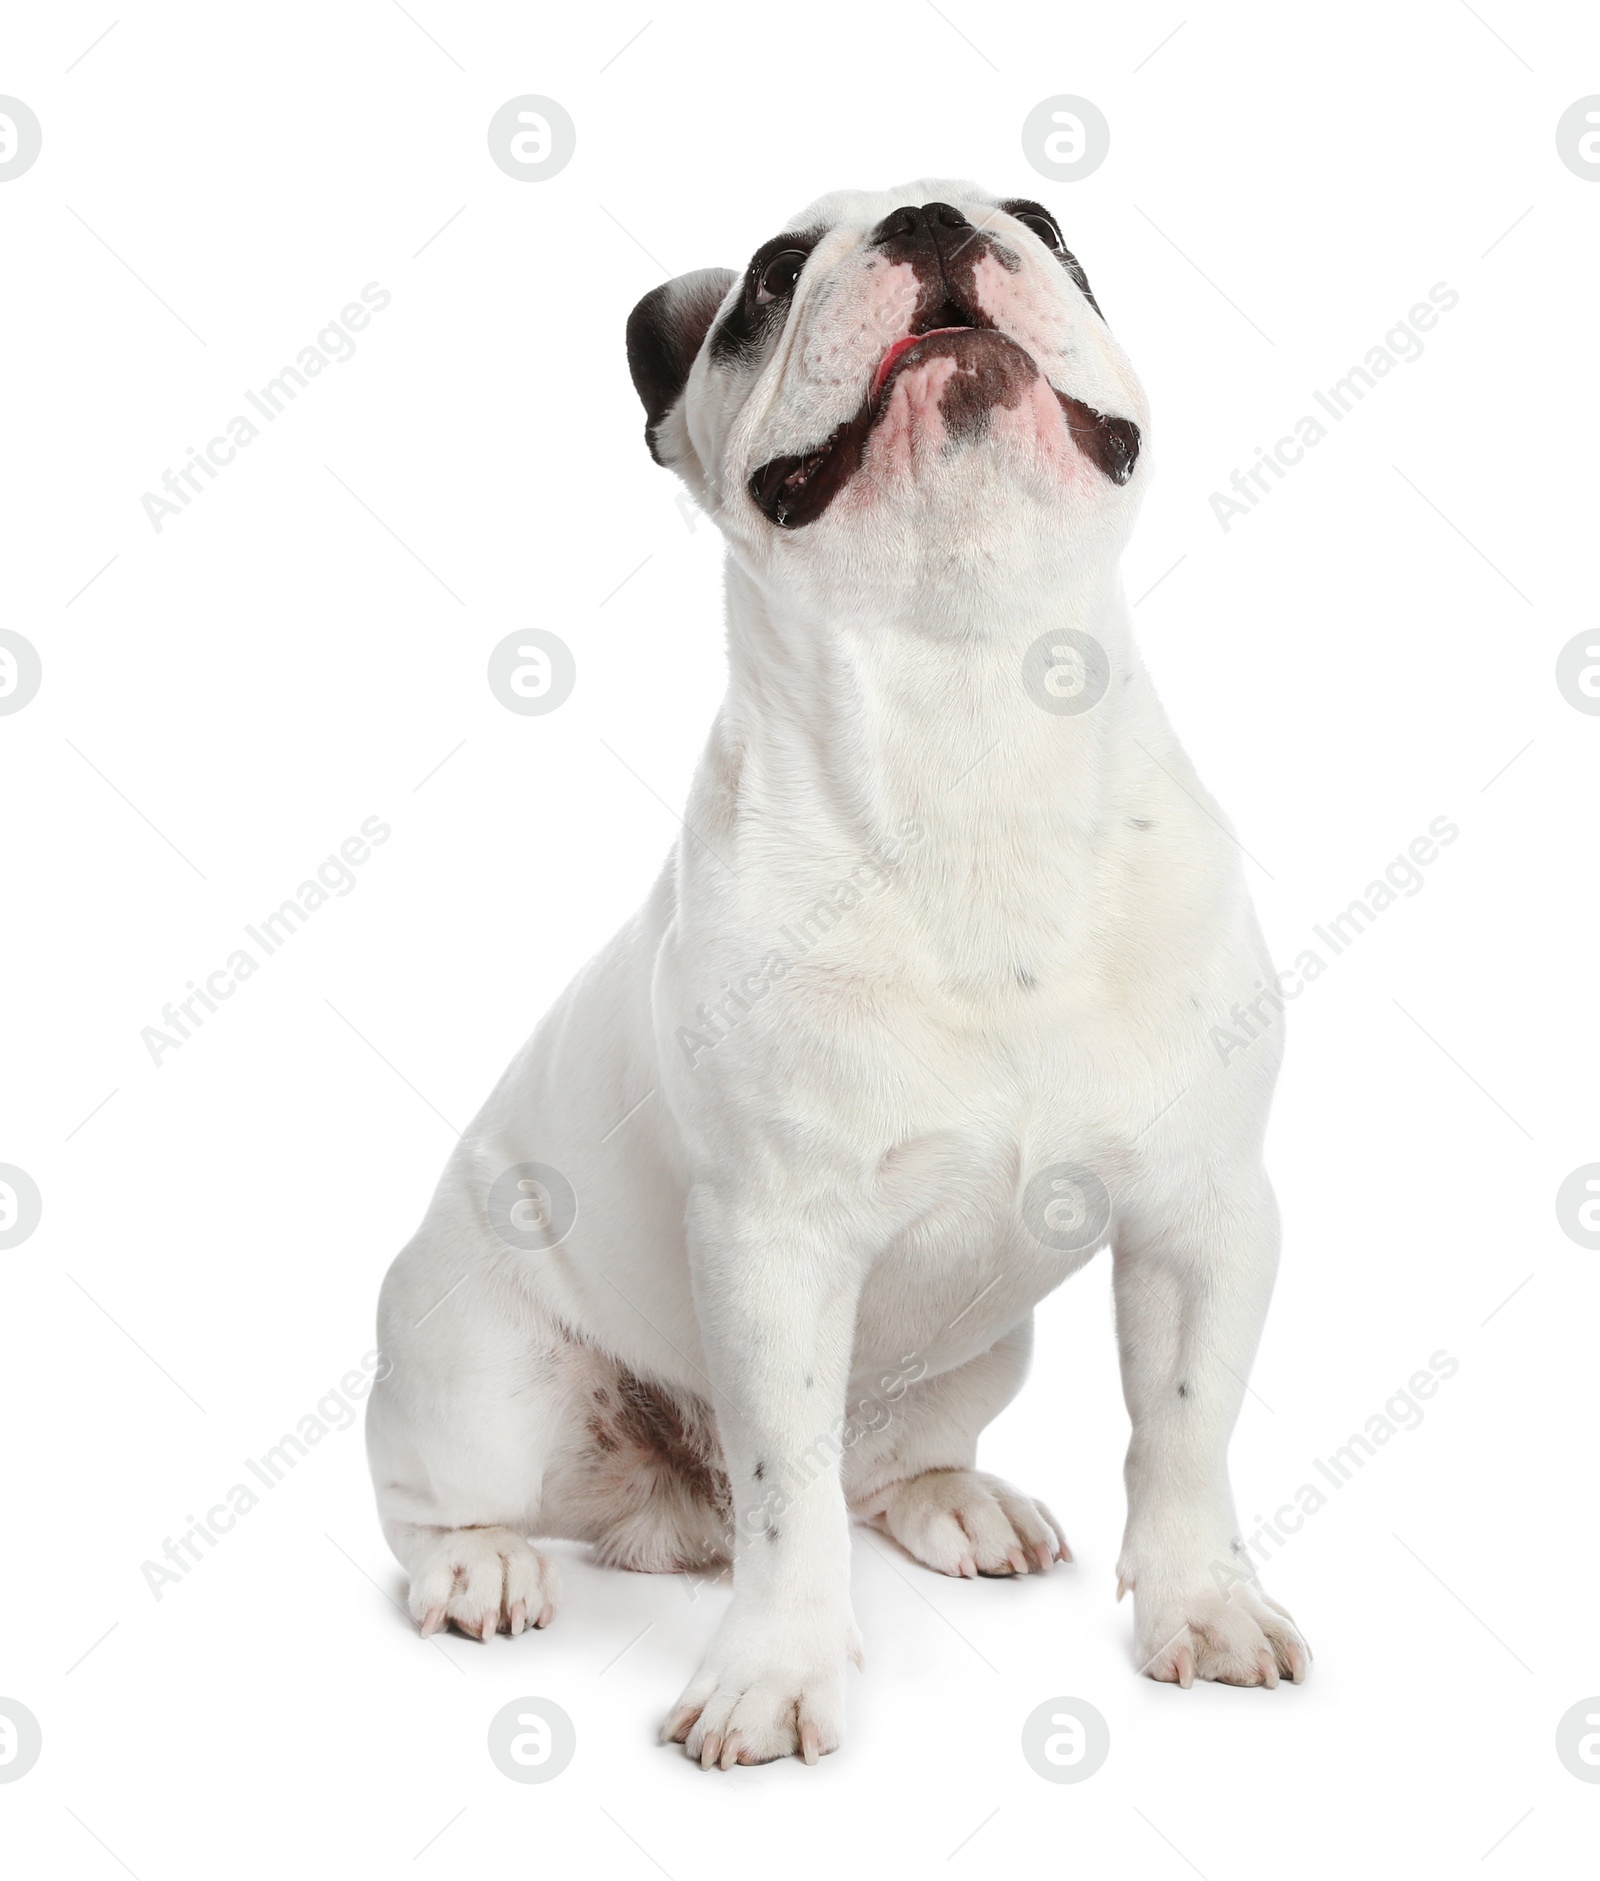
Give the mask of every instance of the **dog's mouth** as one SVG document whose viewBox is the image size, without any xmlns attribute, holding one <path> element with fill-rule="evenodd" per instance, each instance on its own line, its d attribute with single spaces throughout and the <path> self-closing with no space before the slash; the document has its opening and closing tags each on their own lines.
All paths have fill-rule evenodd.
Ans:
<svg viewBox="0 0 1600 1881">
<path fill-rule="evenodd" d="M 755 504 L 780 528 L 799 528 L 819 517 L 859 467 L 868 436 L 888 404 L 894 381 L 913 353 L 935 339 L 945 342 L 944 351 L 968 334 L 992 330 L 988 322 L 974 316 L 949 298 L 940 306 L 887 349 L 877 365 L 867 393 L 858 410 L 809 451 L 771 459 L 751 475 L 748 486 Z"/>
<path fill-rule="evenodd" d="M 876 368 L 868 398 L 876 398 L 899 362 L 925 340 L 962 331 L 992 330 L 989 322 L 972 319 L 955 301 L 947 300 L 927 321 L 891 345 Z"/>
<path fill-rule="evenodd" d="M 868 438 L 890 403 L 896 379 L 911 363 L 923 363 L 930 354 L 955 357 L 965 370 L 965 384 L 988 381 L 989 392 L 964 399 L 969 423 L 994 405 L 1014 403 L 1014 389 L 1041 376 L 1034 358 L 982 316 L 948 298 L 911 331 L 890 345 L 876 366 L 867 394 L 855 413 L 809 451 L 770 459 L 749 476 L 748 487 L 755 504 L 780 528 L 797 529 L 819 518 L 860 467 Z M 1109 417 L 1051 386 L 1075 443 L 1114 484 L 1125 484 L 1132 475 L 1140 444 L 1139 428 L 1130 420 Z"/>
</svg>

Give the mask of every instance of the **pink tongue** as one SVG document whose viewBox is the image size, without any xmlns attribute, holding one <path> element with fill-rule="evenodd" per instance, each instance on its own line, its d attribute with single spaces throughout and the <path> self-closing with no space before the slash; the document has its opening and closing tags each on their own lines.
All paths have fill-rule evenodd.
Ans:
<svg viewBox="0 0 1600 1881">
<path fill-rule="evenodd" d="M 875 397 L 897 360 L 913 347 L 935 334 L 968 331 L 972 329 L 960 327 L 945 327 L 903 337 L 890 347 L 877 367 L 869 396 Z"/>
</svg>

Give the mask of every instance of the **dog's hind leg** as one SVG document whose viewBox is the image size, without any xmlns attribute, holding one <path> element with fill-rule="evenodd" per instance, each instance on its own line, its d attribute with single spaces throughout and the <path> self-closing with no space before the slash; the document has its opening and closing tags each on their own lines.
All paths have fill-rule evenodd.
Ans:
<svg viewBox="0 0 1600 1881">
<path fill-rule="evenodd" d="M 367 1408 L 367 1446 L 384 1535 L 409 1576 L 409 1610 L 427 1634 L 449 1623 L 478 1639 L 548 1623 L 560 1599 L 554 1565 L 531 1546 L 528 1537 L 540 1531 L 545 1472 L 578 1435 L 573 1426 L 570 1347 L 558 1327 L 542 1321 L 493 1269 L 463 1265 L 460 1279 L 415 1242 L 392 1267 L 379 1302 L 379 1336 L 383 1362 Z"/>
<path fill-rule="evenodd" d="M 1007 1575 L 1047 1570 L 1058 1559 L 1072 1559 L 1061 1528 L 1045 1505 L 975 1467 L 978 1434 L 1016 1393 L 1027 1371 L 1032 1339 L 1031 1315 L 983 1354 L 943 1374 L 867 1394 L 853 1406 L 853 1427 L 860 1432 L 845 1460 L 846 1492 L 852 1514 L 889 1535 L 921 1564 L 950 1575 Z"/>
</svg>

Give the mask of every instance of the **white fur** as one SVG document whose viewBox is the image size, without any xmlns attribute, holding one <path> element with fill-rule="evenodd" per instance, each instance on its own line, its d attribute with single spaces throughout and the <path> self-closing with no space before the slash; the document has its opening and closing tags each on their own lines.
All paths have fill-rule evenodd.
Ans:
<svg viewBox="0 0 1600 1881">
<path fill-rule="evenodd" d="M 770 353 L 738 372 L 701 355 L 659 442 L 726 534 L 730 682 L 685 812 L 687 829 L 643 909 L 562 995 L 473 1121 L 383 1292 L 379 1336 L 394 1370 L 372 1398 L 368 1440 L 385 1533 L 412 1577 L 412 1613 L 481 1634 L 549 1617 L 554 1577 L 523 1537 L 573 1535 L 634 1566 L 673 1567 L 733 1551 L 734 1601 L 708 1655 L 665 1727 L 707 1764 L 833 1749 L 841 1737 L 845 1662 L 860 1651 L 848 1594 L 848 1513 L 876 1522 L 928 1565 L 953 1573 L 1041 1568 L 1066 1551 L 1050 1513 L 974 1467 L 978 1433 L 1023 1382 L 1034 1305 L 1091 1257 L 1042 1245 L 1020 1217 L 1029 1177 L 1054 1162 L 1090 1166 L 1110 1190 L 1118 1331 L 1132 1432 L 1121 1580 L 1136 1593 L 1138 1664 L 1156 1678 L 1268 1682 L 1304 1672 L 1306 1648 L 1239 1557 L 1225 1454 L 1273 1283 L 1279 1230 L 1261 1150 L 1281 1026 L 1229 1066 L 1209 1046 L 1206 1028 L 1270 972 L 1227 827 L 1180 750 L 1132 644 L 1117 564 L 1151 465 L 1148 443 L 1126 488 L 1079 456 L 1046 395 L 956 450 L 941 440 L 924 367 L 902 373 L 905 407 L 832 507 L 805 529 L 777 530 L 745 493 L 755 466 L 814 443 L 856 407 L 887 344 L 905 330 L 905 293 L 867 247 L 868 232 L 892 207 L 942 198 L 1005 237 L 1023 267 L 983 274 L 984 307 L 1059 389 L 1148 430 L 1143 391 L 1111 334 L 1043 243 L 968 183 L 826 197 L 791 226 L 828 225 Z M 648 1446 L 595 1448 L 596 1395 L 631 1374 L 672 1395 L 726 1463 L 731 1512 L 698 1500 Z M 502 1169 L 525 1160 L 556 1166 L 580 1199 L 576 1227 L 556 1249 L 519 1254 L 493 1233 L 483 1198 Z M 1063 626 L 1092 634 L 1110 658 L 1108 694 L 1078 717 L 1041 711 L 1019 679 L 1025 649 Z"/>
</svg>

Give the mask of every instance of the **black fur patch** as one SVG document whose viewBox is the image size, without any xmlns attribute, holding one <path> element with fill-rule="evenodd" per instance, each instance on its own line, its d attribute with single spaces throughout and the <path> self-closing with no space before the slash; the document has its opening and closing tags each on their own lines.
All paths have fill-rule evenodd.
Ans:
<svg viewBox="0 0 1600 1881">
<path fill-rule="evenodd" d="M 787 250 L 799 250 L 809 256 L 826 231 L 789 231 L 771 238 L 756 250 L 745 270 L 742 296 L 718 324 L 710 339 L 710 355 L 721 363 L 738 366 L 749 363 L 784 324 L 793 295 L 781 297 L 762 304 L 756 299 L 762 275 L 773 258 Z"/>
<path fill-rule="evenodd" d="M 633 382 L 647 413 L 646 442 L 657 463 L 664 463 L 655 434 L 681 395 L 694 362 L 719 307 L 735 277 L 729 269 L 706 269 L 666 282 L 642 298 L 631 312 L 626 329 L 627 358 Z"/>
<path fill-rule="evenodd" d="M 1126 484 L 1132 476 L 1141 446 L 1141 436 L 1138 426 L 1131 420 L 1104 415 L 1085 403 L 1057 390 L 1056 395 L 1076 444 L 1110 480 L 1119 485 Z"/>
<path fill-rule="evenodd" d="M 959 443 L 979 439 L 986 433 L 993 408 L 1015 409 L 1039 374 L 1035 363 L 1024 350 L 1000 333 L 934 335 L 915 350 L 918 362 L 948 354 L 956 359 L 957 367 L 940 394 L 939 411 L 950 437 Z"/>
</svg>

